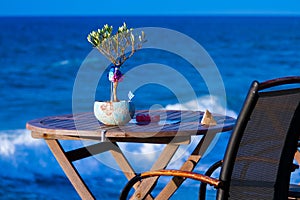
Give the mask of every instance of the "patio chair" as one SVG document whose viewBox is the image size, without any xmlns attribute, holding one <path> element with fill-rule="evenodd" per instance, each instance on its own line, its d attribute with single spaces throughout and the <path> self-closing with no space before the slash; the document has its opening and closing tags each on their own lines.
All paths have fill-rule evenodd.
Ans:
<svg viewBox="0 0 300 200">
<path fill-rule="evenodd" d="M 286 77 L 272 80 L 261 83 L 254 81 L 251 86 L 230 138 L 225 154 L 219 177 L 218 179 L 196 173 L 177 170 L 162 170 L 145 172 L 137 175 L 126 184 L 120 196 L 120 199 L 126 199 L 130 190 L 134 184 L 146 178 L 157 176 L 171 176 L 194 179 L 213 186 L 217 189 L 217 199 L 288 199 L 288 194 L 291 170 L 293 163 L 293 158 L 297 149 L 297 145 L 300 132 L 300 86 L 295 84 L 300 82 L 300 76 L 298 77 Z M 291 83 L 295 87 L 290 87 Z"/>
</svg>

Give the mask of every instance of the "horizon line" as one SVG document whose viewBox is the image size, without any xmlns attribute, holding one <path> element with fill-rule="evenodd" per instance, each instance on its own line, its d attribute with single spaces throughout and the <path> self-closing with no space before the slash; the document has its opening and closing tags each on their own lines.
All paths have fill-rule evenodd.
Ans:
<svg viewBox="0 0 300 200">
<path fill-rule="evenodd" d="M 107 15 L 89 14 L 91 15 L 70 14 L 44 14 L 40 15 L 36 14 L 32 15 L 27 14 L 21 15 L 0 15 L 1 18 L 6 17 L 300 17 L 300 13 L 206 13 L 204 14 L 131 14 Z"/>
</svg>

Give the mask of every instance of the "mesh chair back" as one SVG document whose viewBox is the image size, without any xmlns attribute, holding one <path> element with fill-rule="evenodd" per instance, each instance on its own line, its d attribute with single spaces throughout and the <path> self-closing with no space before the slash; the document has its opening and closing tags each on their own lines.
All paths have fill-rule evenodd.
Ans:
<svg viewBox="0 0 300 200">
<path fill-rule="evenodd" d="M 219 199 L 287 199 L 287 195 L 290 177 L 290 166 L 292 165 L 293 157 L 296 149 L 300 131 L 300 108 L 299 104 L 300 100 L 300 88 L 296 89 L 284 89 L 273 91 L 261 92 L 260 83 L 254 82 L 248 95 L 247 99 L 229 143 L 224 159 L 224 163 L 220 178 L 227 184 L 227 188 L 218 192 Z"/>
</svg>

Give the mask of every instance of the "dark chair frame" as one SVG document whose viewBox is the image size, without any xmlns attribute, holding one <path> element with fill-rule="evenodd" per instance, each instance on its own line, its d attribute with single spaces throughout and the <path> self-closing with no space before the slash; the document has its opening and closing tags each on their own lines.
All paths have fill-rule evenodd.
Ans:
<svg viewBox="0 0 300 200">
<path fill-rule="evenodd" d="M 145 178 L 156 176 L 174 176 L 193 179 L 200 181 L 203 183 L 211 185 L 218 189 L 217 199 L 228 199 L 229 197 L 231 178 L 237 154 L 242 137 L 251 115 L 258 100 L 260 91 L 282 85 L 300 83 L 300 76 L 295 77 L 286 77 L 272 80 L 261 83 L 254 81 L 251 86 L 243 107 L 240 113 L 228 144 L 220 174 L 219 179 L 212 178 L 208 176 L 191 172 L 187 172 L 178 170 L 164 170 L 152 171 L 139 174 L 128 182 L 121 193 L 120 199 L 126 199 L 131 187 L 136 183 Z M 274 199 L 287 199 L 288 195 L 290 177 L 291 171 L 285 169 L 290 169 L 293 164 L 294 150 L 296 150 L 300 131 L 300 105 L 299 102 L 295 111 L 291 122 L 289 128 L 280 158 L 275 185 L 274 184 L 275 191 L 273 195 Z M 220 164 L 219 162 L 215 167 Z"/>
</svg>

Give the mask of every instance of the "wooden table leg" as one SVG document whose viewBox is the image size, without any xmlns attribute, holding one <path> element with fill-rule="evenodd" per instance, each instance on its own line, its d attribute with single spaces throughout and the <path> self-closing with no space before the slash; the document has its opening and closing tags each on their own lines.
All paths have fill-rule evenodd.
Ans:
<svg viewBox="0 0 300 200">
<path fill-rule="evenodd" d="M 182 166 L 179 170 L 188 171 L 193 171 L 193 170 L 204 154 L 217 133 L 209 133 L 207 134 L 201 138 L 201 140 L 195 148 L 194 150 L 187 160 Z M 184 181 L 185 179 L 177 177 L 173 177 L 171 181 L 169 181 L 169 182 L 157 196 L 155 199 L 161 199 L 161 200 L 165 199 L 169 199 L 176 191 Z"/>
<path fill-rule="evenodd" d="M 134 170 L 130 164 L 129 163 L 125 156 L 122 152 L 119 147 L 116 143 L 111 143 L 116 146 L 115 147 L 110 149 L 110 151 L 112 155 L 118 164 L 124 174 L 128 180 L 129 180 L 135 176 L 136 175 Z"/>
<path fill-rule="evenodd" d="M 187 160 L 182 166 L 179 170 L 188 171 L 193 171 L 197 164 L 200 160 L 213 140 L 217 133 L 209 133 L 207 134 L 201 138 L 201 140 L 195 148 L 194 150 Z M 155 199 L 161 199 L 161 200 L 165 199 L 169 199 L 176 191 L 184 181 L 185 179 L 177 177 L 173 177 L 171 181 L 169 181 L 169 182 L 157 196 Z"/>
<path fill-rule="evenodd" d="M 171 144 L 171 143 L 166 146 L 161 154 L 157 160 L 152 167 L 151 170 L 164 169 L 168 164 L 176 152 L 179 146 L 179 144 Z M 143 199 L 154 186 L 156 182 L 159 177 L 154 177 L 150 178 L 143 180 L 136 191 L 132 197 L 134 199 Z M 150 199 L 148 194 L 146 199 Z"/>
<path fill-rule="evenodd" d="M 72 163 L 73 162 L 70 162 L 66 156 L 65 152 L 60 144 L 58 140 L 45 140 L 53 154 L 63 170 L 70 181 L 82 199 L 95 199 L 95 198 L 84 182 L 76 169 Z"/>
</svg>

